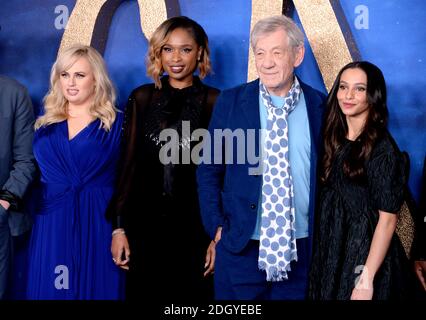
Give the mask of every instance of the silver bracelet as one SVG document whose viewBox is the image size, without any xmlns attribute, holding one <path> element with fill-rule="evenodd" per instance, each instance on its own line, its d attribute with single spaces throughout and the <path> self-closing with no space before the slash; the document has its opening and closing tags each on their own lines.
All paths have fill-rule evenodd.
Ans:
<svg viewBox="0 0 426 320">
<path fill-rule="evenodd" d="M 111 235 L 113 236 L 117 234 L 125 234 L 125 231 L 122 229 L 117 229 L 113 231 Z"/>
</svg>

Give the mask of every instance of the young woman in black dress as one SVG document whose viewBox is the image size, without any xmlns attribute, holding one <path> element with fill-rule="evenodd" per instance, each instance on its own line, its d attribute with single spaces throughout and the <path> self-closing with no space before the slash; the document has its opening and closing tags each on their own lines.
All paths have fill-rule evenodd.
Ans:
<svg viewBox="0 0 426 320">
<path fill-rule="evenodd" d="M 409 296 L 411 269 L 402 244 L 395 232 L 398 218 L 397 214 L 403 203 L 403 188 L 407 178 L 401 153 L 386 127 L 388 115 L 385 80 L 379 68 L 368 62 L 362 61 L 349 63 L 340 71 L 328 97 L 324 131 L 324 153 L 322 165 L 322 182 L 316 218 L 313 258 L 310 277 L 310 298 L 324 300 L 348 300 L 399 299 Z"/>
<path fill-rule="evenodd" d="M 196 163 L 183 158 L 191 154 L 196 143 L 189 138 L 193 131 L 200 128 L 207 128 L 214 103 L 219 91 L 202 83 L 200 79 L 205 77 L 211 69 L 207 34 L 198 23 L 186 17 L 173 17 L 162 23 L 151 37 L 147 62 L 147 72 L 156 83 L 143 85 L 132 91 L 127 104 L 124 131 L 124 146 L 119 174 L 117 191 L 109 207 L 108 216 L 112 218 L 115 228 L 111 245 L 112 256 L 117 266 L 129 270 L 127 280 L 127 299 L 145 297 L 171 301 L 184 300 L 203 300 L 212 298 L 212 288 L 211 277 L 205 277 L 213 268 L 214 246 L 204 231 L 200 217 L 195 175 Z M 176 142 L 168 145 L 161 134 L 176 132 Z M 167 151 L 170 146 L 174 147 L 174 159 Z M 198 68 L 199 76 L 194 74 Z"/>
</svg>

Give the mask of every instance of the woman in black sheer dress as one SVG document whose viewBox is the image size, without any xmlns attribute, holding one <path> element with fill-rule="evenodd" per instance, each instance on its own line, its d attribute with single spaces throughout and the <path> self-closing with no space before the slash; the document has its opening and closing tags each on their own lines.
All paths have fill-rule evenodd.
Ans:
<svg viewBox="0 0 426 320">
<path fill-rule="evenodd" d="M 111 249 L 114 260 L 118 266 L 129 270 L 127 281 L 127 298 L 150 297 L 156 299 L 175 301 L 186 300 L 204 300 L 212 297 L 211 277 L 206 276 L 213 268 L 214 245 L 205 234 L 200 217 L 195 174 L 196 164 L 188 158 L 197 142 L 191 141 L 190 134 L 198 128 L 207 128 L 214 103 L 219 91 L 202 83 L 199 79 L 205 77 L 211 69 L 207 34 L 200 25 L 187 17 L 175 17 L 167 20 L 158 27 L 151 38 L 147 62 L 147 72 L 156 83 L 143 85 L 132 91 L 127 104 L 124 131 L 124 145 L 117 189 L 107 213 L 115 225 Z M 199 68 L 199 77 L 193 74 Z"/>
<path fill-rule="evenodd" d="M 328 97 L 324 133 L 325 140 L 322 173 L 322 182 L 318 206 L 314 239 L 314 250 L 310 276 L 310 298 L 324 300 L 343 300 L 400 299 L 409 296 L 412 272 L 402 244 L 395 232 L 398 218 L 397 214 L 403 203 L 403 189 L 407 178 L 401 153 L 386 127 L 388 112 L 386 102 L 386 85 L 381 71 L 373 64 L 366 62 L 354 62 L 345 66 L 339 73 Z"/>
</svg>

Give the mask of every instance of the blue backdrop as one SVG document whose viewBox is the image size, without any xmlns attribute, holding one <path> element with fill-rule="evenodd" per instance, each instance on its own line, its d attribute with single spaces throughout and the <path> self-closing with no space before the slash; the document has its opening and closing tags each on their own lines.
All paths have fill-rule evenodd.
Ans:
<svg viewBox="0 0 426 320">
<path fill-rule="evenodd" d="M 426 146 L 426 100 L 422 97 L 426 87 L 426 29 L 424 25 L 426 18 L 426 3 L 422 0 L 389 0 L 385 1 L 363 0 L 341 0 L 341 5 L 363 60 L 370 60 L 383 70 L 388 85 L 390 117 L 389 128 L 401 148 L 409 153 L 411 160 L 410 187 L 417 201 L 420 197 L 421 172 L 425 158 Z M 71 13 L 76 1 L 66 0 L 36 0 L 28 1 L 10 0 L 1 2 L 0 13 L 0 73 L 15 78 L 28 88 L 36 109 L 40 110 L 42 99 L 48 89 L 50 68 L 56 57 L 64 29 L 58 26 L 59 6 L 65 6 Z M 214 73 L 206 78 L 206 83 L 221 89 L 225 89 L 246 81 L 247 77 L 251 4 L 250 0 L 179 0 L 180 13 L 196 20 L 205 28 L 210 40 Z M 136 1 L 125 1 L 114 14 L 104 55 L 111 75 L 119 93 L 119 105 L 122 107 L 132 89 L 141 84 L 152 81 L 145 75 L 144 61 L 147 50 L 147 41 L 141 31 L 138 5 Z M 318 67 L 307 42 L 307 52 L 304 63 L 297 71 L 304 81 L 325 92 Z M 368 9 L 368 28 L 364 29 L 357 27 L 356 21 L 359 16 L 357 9 L 361 4 Z M 299 21 L 296 11 L 294 18 Z"/>
</svg>

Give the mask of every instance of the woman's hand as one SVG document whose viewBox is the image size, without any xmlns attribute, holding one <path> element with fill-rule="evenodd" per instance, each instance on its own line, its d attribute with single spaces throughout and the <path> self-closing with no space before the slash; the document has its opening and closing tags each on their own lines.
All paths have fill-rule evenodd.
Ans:
<svg viewBox="0 0 426 320">
<path fill-rule="evenodd" d="M 364 269 L 363 273 L 361 273 L 359 280 L 356 284 L 355 287 L 352 292 L 350 299 L 353 300 L 372 300 L 374 288 L 373 290 L 373 279 L 368 278 L 368 272 Z"/>
<path fill-rule="evenodd" d="M 373 287 L 372 287 L 368 289 L 360 289 L 354 288 L 352 291 L 351 300 L 372 300 L 373 298 Z"/>
<path fill-rule="evenodd" d="M 120 231 L 120 232 L 113 234 L 112 238 L 111 249 L 112 258 L 115 264 L 122 269 L 129 270 L 129 265 L 128 265 L 130 258 L 130 250 L 128 240 L 125 234 L 123 229 L 117 229 L 113 231 Z M 122 260 L 123 253 L 125 258 L 126 259 Z"/>
<path fill-rule="evenodd" d="M 373 286 L 368 287 L 370 288 L 354 288 L 351 295 L 351 300 L 372 300 L 373 294 Z"/>
<path fill-rule="evenodd" d="M 373 296 L 373 281 L 376 274 L 382 264 L 389 247 L 391 240 L 396 228 L 398 216 L 395 214 L 379 210 L 379 219 L 374 232 L 370 247 L 369 253 L 358 282 L 352 292 L 351 300 L 371 300 Z"/>
</svg>

